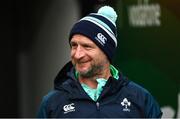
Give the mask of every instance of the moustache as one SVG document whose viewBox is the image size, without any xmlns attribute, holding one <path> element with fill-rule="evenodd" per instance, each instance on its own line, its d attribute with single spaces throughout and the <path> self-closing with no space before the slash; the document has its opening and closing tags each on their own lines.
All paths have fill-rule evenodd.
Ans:
<svg viewBox="0 0 180 119">
<path fill-rule="evenodd" d="M 87 63 L 89 60 L 79 59 L 78 60 L 74 60 L 74 63 L 77 64 Z"/>
</svg>

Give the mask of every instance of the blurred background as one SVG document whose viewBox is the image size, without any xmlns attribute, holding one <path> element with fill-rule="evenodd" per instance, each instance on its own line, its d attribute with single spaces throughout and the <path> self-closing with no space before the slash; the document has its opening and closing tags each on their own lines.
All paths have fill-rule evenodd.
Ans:
<svg viewBox="0 0 180 119">
<path fill-rule="evenodd" d="M 21 0 L 7 0 L 0 3 L 1 23 L 1 36 L 0 51 L 1 55 L 0 60 L 0 73 L 1 77 L 0 84 L 0 117 L 35 117 L 40 103 L 43 96 L 53 89 L 53 81 L 59 70 L 70 60 L 68 38 L 69 32 L 72 26 L 77 20 L 91 12 L 96 12 L 99 7 L 103 5 L 110 5 L 116 10 L 119 17 L 117 21 L 118 35 L 118 53 L 114 60 L 114 65 L 118 67 L 130 79 L 148 89 L 159 103 L 164 114 L 163 117 L 175 118 L 180 117 L 180 52 L 180 1 L 178 0 L 33 0 L 29 1 Z"/>
</svg>

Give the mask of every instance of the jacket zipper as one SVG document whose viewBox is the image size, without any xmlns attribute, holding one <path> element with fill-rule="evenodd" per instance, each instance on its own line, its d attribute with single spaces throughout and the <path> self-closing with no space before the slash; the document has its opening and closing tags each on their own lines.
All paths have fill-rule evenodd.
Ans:
<svg viewBox="0 0 180 119">
<path fill-rule="evenodd" d="M 96 106 L 98 111 L 100 110 L 100 103 L 98 102 L 96 102 Z"/>
</svg>

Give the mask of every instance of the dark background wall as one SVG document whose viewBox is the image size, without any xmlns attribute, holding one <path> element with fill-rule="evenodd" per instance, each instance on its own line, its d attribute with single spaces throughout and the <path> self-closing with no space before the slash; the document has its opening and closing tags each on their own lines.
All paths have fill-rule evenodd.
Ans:
<svg viewBox="0 0 180 119">
<path fill-rule="evenodd" d="M 10 117 L 17 116 L 18 110 L 17 111 L 18 103 L 18 94 L 17 90 L 18 86 L 17 71 L 17 62 L 16 58 L 17 48 L 17 43 L 15 38 L 16 34 L 13 32 L 15 31 L 14 24 L 15 21 L 14 20 L 15 17 L 13 11 L 14 13 L 14 8 L 13 1 L 5 1 L 0 4 L 1 24 L 0 29 L 1 27 L 1 34 L 0 53 L 1 54 L 0 61 L 0 70 L 1 74 L 0 87 L 0 94 L 1 92 L 0 100 L 0 104 L 1 108 L 0 109 L 0 113 L 1 117 L 9 115 Z"/>
</svg>

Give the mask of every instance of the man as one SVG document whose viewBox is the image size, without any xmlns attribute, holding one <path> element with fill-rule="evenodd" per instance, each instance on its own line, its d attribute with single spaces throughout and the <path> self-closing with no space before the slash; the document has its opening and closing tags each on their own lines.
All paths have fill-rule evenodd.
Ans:
<svg viewBox="0 0 180 119">
<path fill-rule="evenodd" d="M 108 6 L 104 6 L 98 10 L 98 13 L 92 13 L 83 18 L 76 23 L 71 30 L 69 40 L 71 48 L 71 62 L 67 63 L 62 69 L 59 73 L 54 82 L 55 86 L 53 91 L 52 91 L 44 97 L 42 102 L 38 113 L 38 117 L 45 118 L 49 117 L 58 118 L 125 118 L 160 118 L 162 114 L 159 107 L 157 103 L 149 92 L 145 89 L 124 77 L 112 64 L 112 59 L 114 54 L 117 47 L 117 34 L 116 27 L 115 23 L 117 18 L 117 15 L 113 8 Z"/>
</svg>

